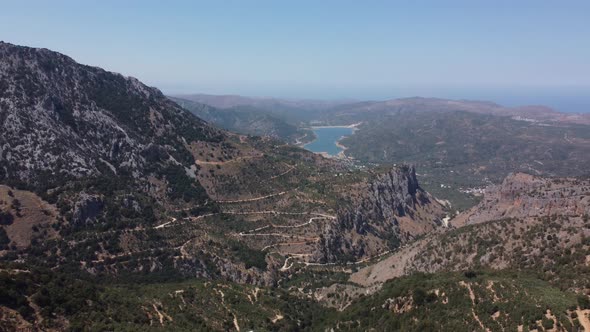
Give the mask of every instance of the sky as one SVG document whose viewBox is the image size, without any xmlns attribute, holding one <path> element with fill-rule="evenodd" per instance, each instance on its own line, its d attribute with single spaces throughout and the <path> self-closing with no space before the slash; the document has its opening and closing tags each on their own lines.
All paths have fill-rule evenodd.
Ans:
<svg viewBox="0 0 590 332">
<path fill-rule="evenodd" d="M 170 94 L 188 93 L 232 94 L 294 98 L 335 99 L 381 99 L 414 96 L 491 100 L 505 104 L 546 104 L 569 111 L 590 111 L 590 1 L 442 1 L 319 1 L 256 1 L 152 1 L 148 0 L 0 1 L 0 40 L 21 45 L 47 48 L 67 54 L 79 62 L 97 66 L 137 78 Z"/>
</svg>

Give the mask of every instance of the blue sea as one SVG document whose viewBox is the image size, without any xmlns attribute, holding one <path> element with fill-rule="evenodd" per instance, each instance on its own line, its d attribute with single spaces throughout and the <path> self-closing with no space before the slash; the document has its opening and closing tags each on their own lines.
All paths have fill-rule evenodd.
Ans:
<svg viewBox="0 0 590 332">
<path fill-rule="evenodd" d="M 304 148 L 310 151 L 317 153 L 324 152 L 330 154 L 328 155 L 336 156 L 342 149 L 337 146 L 336 142 L 344 136 L 350 136 L 353 132 L 353 128 L 339 127 L 325 127 L 323 128 L 314 128 L 313 130 L 317 138 L 312 142 L 305 145 Z"/>
</svg>

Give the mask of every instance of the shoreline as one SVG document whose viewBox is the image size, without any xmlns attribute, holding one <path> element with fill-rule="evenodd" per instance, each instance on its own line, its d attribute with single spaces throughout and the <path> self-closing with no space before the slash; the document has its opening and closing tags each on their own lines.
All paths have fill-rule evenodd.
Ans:
<svg viewBox="0 0 590 332">
<path fill-rule="evenodd" d="M 364 122 L 359 122 L 357 123 L 356 123 L 348 125 L 336 125 L 332 126 L 328 125 L 324 126 L 310 126 L 309 128 L 313 129 L 332 128 L 353 128 L 354 130 L 358 130 L 358 128 L 356 128 Z"/>
<path fill-rule="evenodd" d="M 347 136 L 343 136 L 339 138 L 334 144 L 341 149 L 336 156 L 338 156 L 338 158 L 348 158 L 345 153 L 348 148 L 339 142 Z"/>
<path fill-rule="evenodd" d="M 351 128 L 353 132 L 349 135 L 344 135 L 339 137 L 334 143 L 341 150 L 335 155 L 328 154 L 327 152 L 313 152 L 328 158 L 345 159 L 349 159 L 349 157 L 345 155 L 345 152 L 348 148 L 340 143 L 341 140 L 354 134 L 358 130 L 358 126 L 359 126 L 364 122 L 360 122 L 349 125 L 331 126 L 312 126 L 308 128 L 312 130 L 316 129 L 329 128 Z M 313 140 L 304 144 L 300 145 L 303 148 L 308 145 L 316 141 L 317 137 Z"/>
</svg>

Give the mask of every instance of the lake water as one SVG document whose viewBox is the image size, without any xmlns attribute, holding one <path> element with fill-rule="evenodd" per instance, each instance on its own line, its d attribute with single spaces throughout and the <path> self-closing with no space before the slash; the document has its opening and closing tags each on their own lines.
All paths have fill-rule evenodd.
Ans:
<svg viewBox="0 0 590 332">
<path fill-rule="evenodd" d="M 336 156 L 342 149 L 336 145 L 336 142 L 344 136 L 350 136 L 353 132 L 353 128 L 341 127 L 325 127 L 321 128 L 312 128 L 317 138 L 312 142 L 305 145 L 304 148 L 310 151 L 317 153 L 324 152 L 330 154 L 328 155 Z"/>
</svg>

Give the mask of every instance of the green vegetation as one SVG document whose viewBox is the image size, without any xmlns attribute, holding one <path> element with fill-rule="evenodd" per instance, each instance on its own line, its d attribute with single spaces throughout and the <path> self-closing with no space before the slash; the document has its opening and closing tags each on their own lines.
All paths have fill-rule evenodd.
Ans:
<svg viewBox="0 0 590 332">
<path fill-rule="evenodd" d="M 7 234 L 4 228 L 0 228 L 0 250 L 7 250 L 10 242 L 10 239 Z"/>
<path fill-rule="evenodd" d="M 351 303 L 343 312 L 321 306 L 308 299 L 295 297 L 284 290 L 300 283 L 294 280 L 280 288 L 263 288 L 216 281 L 195 279 L 176 282 L 106 284 L 87 276 L 74 277 L 45 270 L 20 270 L 21 265 L 2 266 L 0 274 L 0 304 L 16 310 L 27 320 L 33 321 L 35 314 L 45 318 L 43 327 L 60 327 L 60 317 L 68 318 L 71 331 L 134 330 L 174 330 L 181 331 L 234 329 L 234 318 L 242 329 L 288 331 L 323 331 L 336 326 L 345 331 L 365 330 L 375 326 L 385 330 L 421 331 L 447 331 L 480 330 L 480 323 L 493 331 L 514 330 L 520 325 L 530 328 L 560 326 L 570 331 L 572 326 L 568 318 L 578 304 L 583 308 L 588 305 L 587 298 L 560 290 L 537 278 L 535 273 L 526 272 L 478 270 L 467 278 L 464 273 L 417 274 L 387 282 L 380 291 L 372 295 L 362 295 Z M 545 317 L 548 309 L 556 318 L 556 322 Z M 335 283 L 339 274 L 326 274 Z M 322 272 L 308 272 L 320 276 Z"/>
<path fill-rule="evenodd" d="M 8 211 L 0 211 L 0 225 L 10 225 L 12 224 L 14 220 L 14 216 Z"/>
<path fill-rule="evenodd" d="M 266 253 L 259 250 L 255 250 L 250 248 L 242 243 L 234 240 L 229 240 L 228 244 L 230 247 L 231 253 L 237 257 L 241 261 L 245 263 L 245 268 L 248 269 L 252 267 L 255 267 L 262 270 L 267 270 L 267 263 L 265 259 Z"/>
<path fill-rule="evenodd" d="M 161 172 L 168 182 L 170 191 L 169 195 L 171 199 L 182 199 L 186 202 L 204 202 L 208 197 L 207 193 L 198 182 L 190 178 L 182 166 L 176 165 L 170 165 Z"/>
<path fill-rule="evenodd" d="M 584 175 L 586 171 L 585 165 L 589 164 L 590 148 L 584 141 L 590 139 L 589 126 L 576 125 L 541 126 L 505 117 L 456 111 L 452 112 L 422 111 L 424 112 L 400 112 L 388 115 L 366 115 L 365 123 L 351 136 L 345 138 L 340 142 L 348 148 L 346 154 L 365 162 L 387 164 L 407 162 L 416 164 L 423 186 L 437 197 L 450 200 L 454 208 L 463 210 L 477 203 L 472 196 L 462 193 L 459 189 L 480 188 L 492 182 L 499 183 L 508 173 L 518 171 L 533 172 L 538 171 L 542 173 L 560 176 Z M 564 137 L 577 138 L 580 143 L 564 140 Z"/>
<path fill-rule="evenodd" d="M 480 271 L 467 278 L 461 273 L 416 274 L 387 282 L 379 292 L 370 296 L 362 296 L 341 313 L 327 319 L 325 327 L 338 325 L 352 331 L 369 329 L 378 326 L 383 330 L 398 331 L 460 331 L 473 330 L 478 331 L 482 328 L 474 317 L 474 313 L 484 326 L 494 331 L 515 331 L 520 324 L 532 328 L 537 327 L 537 322 L 542 320 L 548 309 L 556 316 L 559 325 L 571 329 L 568 318 L 570 309 L 576 307 L 576 296 L 572 293 L 564 292 L 537 278 L 534 273 L 506 271 Z M 469 289 L 473 291 L 475 299 L 471 300 Z M 550 322 L 543 319 L 542 324 L 548 326 Z"/>
<path fill-rule="evenodd" d="M 16 310 L 28 321 L 33 321 L 36 314 L 44 318 L 43 328 L 61 328 L 61 317 L 68 318 L 70 331 L 135 331 L 139 330 L 156 331 L 214 331 L 234 329 L 234 316 L 242 329 L 289 331 L 295 330 L 310 331 L 313 323 L 322 319 L 324 313 L 332 311 L 312 302 L 296 299 L 283 290 L 263 288 L 258 290 L 254 287 L 229 283 L 198 279 L 180 282 L 136 283 L 125 283 L 109 284 L 94 280 L 89 276 L 74 277 L 45 270 L 24 271 L 19 269 L 20 265 L 4 266 L 0 273 L 0 304 Z M 283 319 L 272 320 L 280 315 Z M 40 306 L 40 311 L 36 312 L 36 306 Z"/>
</svg>

